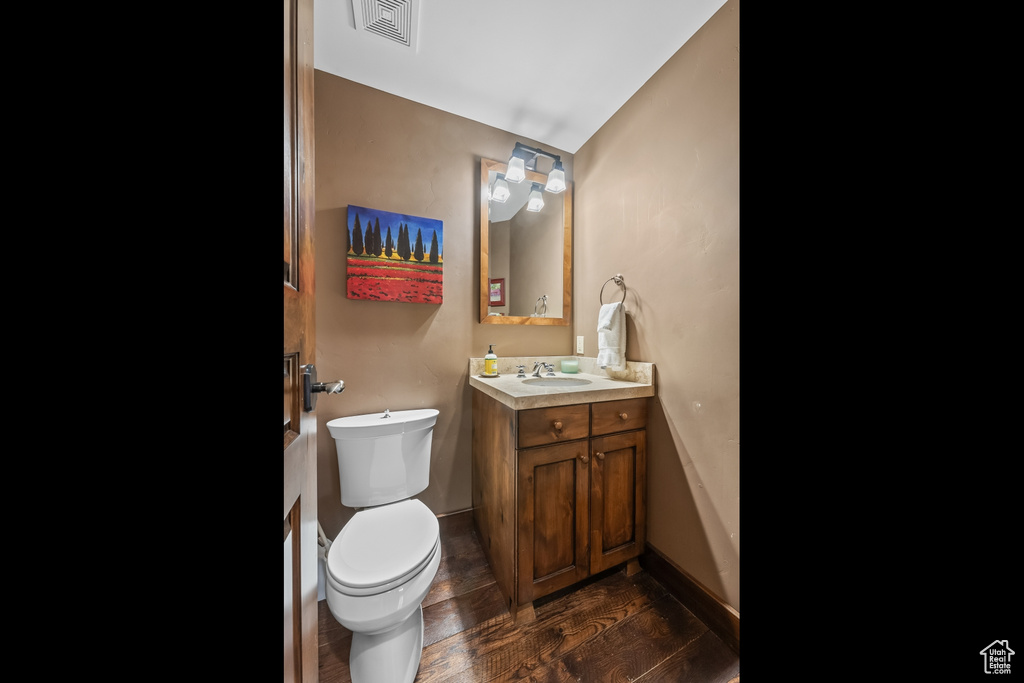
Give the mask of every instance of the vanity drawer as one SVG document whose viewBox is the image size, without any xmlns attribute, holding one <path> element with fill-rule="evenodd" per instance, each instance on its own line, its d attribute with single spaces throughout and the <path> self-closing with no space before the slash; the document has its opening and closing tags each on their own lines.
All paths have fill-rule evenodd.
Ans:
<svg viewBox="0 0 1024 683">
<path fill-rule="evenodd" d="M 587 438 L 589 434 L 590 405 L 585 404 L 523 410 L 518 412 L 518 447 L 522 448 L 557 443 L 571 440 Z"/>
<path fill-rule="evenodd" d="M 592 403 L 592 433 L 594 436 L 644 428 L 646 425 L 648 398 L 639 398 L 614 401 Z"/>
</svg>

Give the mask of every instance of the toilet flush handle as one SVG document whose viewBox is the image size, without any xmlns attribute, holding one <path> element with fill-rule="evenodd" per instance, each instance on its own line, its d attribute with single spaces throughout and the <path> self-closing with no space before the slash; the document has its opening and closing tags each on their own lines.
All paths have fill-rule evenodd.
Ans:
<svg viewBox="0 0 1024 683">
<path fill-rule="evenodd" d="M 313 364 L 303 365 L 303 380 L 304 410 L 307 412 L 314 410 L 316 405 L 317 393 L 338 394 L 342 393 L 345 387 L 344 382 L 340 380 L 332 382 L 317 382 L 316 369 Z"/>
</svg>

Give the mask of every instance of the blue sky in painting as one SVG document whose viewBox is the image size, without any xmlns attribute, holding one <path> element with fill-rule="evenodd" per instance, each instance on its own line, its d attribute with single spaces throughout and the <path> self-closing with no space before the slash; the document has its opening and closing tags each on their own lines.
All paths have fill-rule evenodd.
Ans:
<svg viewBox="0 0 1024 683">
<path fill-rule="evenodd" d="M 415 241 L 417 230 L 421 230 L 424 247 L 429 249 L 433 233 L 436 231 L 440 254 L 443 253 L 443 224 L 442 220 L 407 215 L 388 211 L 357 206 L 349 205 L 347 213 L 347 227 L 350 235 L 355 222 L 355 217 L 358 213 L 361 227 L 365 231 L 368 224 L 372 226 L 375 220 L 379 218 L 382 242 L 386 237 L 388 226 L 390 226 L 393 238 L 397 239 L 399 225 L 403 223 L 409 226 L 411 241 Z"/>
</svg>

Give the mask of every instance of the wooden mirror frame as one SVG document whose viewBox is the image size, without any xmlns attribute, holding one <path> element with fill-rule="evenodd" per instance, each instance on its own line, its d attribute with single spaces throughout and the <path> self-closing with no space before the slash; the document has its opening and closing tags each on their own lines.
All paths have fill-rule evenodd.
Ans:
<svg viewBox="0 0 1024 683">
<path fill-rule="evenodd" d="M 489 172 L 506 173 L 507 163 L 489 159 L 481 159 L 480 214 L 480 322 L 484 324 L 549 325 L 566 326 L 570 325 L 572 285 L 572 249 L 573 181 L 566 181 L 566 189 L 557 196 L 563 197 L 563 239 L 562 318 L 522 316 L 488 316 L 489 300 L 489 227 L 488 204 Z M 546 183 L 548 176 L 527 169 L 525 182 L 535 182 Z"/>
</svg>

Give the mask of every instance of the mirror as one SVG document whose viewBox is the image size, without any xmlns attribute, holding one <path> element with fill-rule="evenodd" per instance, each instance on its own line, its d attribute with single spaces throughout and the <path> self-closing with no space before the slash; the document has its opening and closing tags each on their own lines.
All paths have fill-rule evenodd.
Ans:
<svg viewBox="0 0 1024 683">
<path fill-rule="evenodd" d="M 569 325 L 571 312 L 572 272 L 572 181 L 566 181 L 566 190 L 558 194 L 541 192 L 545 206 L 538 212 L 526 211 L 527 199 L 534 182 L 544 185 L 548 179 L 545 174 L 527 170 L 525 180 L 520 183 L 507 183 L 512 194 L 503 204 L 490 199 L 490 189 L 499 173 L 505 174 L 508 163 L 482 158 L 481 165 L 480 228 L 480 322 L 488 324 Z"/>
</svg>

